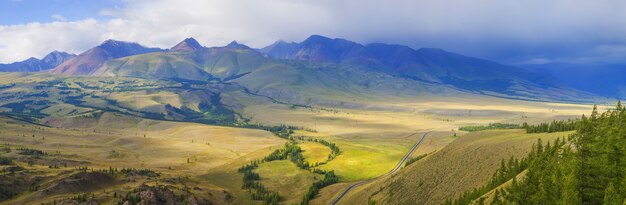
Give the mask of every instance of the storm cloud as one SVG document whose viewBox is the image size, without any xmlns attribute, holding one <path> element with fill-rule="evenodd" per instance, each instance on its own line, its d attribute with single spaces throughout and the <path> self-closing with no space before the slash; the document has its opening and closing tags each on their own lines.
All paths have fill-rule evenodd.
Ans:
<svg viewBox="0 0 626 205">
<path fill-rule="evenodd" d="M 194 37 L 206 46 L 222 46 L 233 40 L 255 47 L 261 47 L 280 39 L 288 41 L 300 41 L 313 34 L 349 39 L 362 43 L 380 42 L 407 45 L 415 48 L 426 47 L 437 47 L 467 55 L 490 59 L 506 63 L 593 62 L 626 62 L 626 1 L 608 0 L 589 1 L 585 0 L 472 0 L 404 1 L 322 0 L 314 1 L 292 0 L 268 0 L 264 1 L 238 0 L 219 1 L 215 0 L 127 0 L 120 8 L 104 8 L 92 18 L 64 22 L 61 18 L 51 18 L 50 22 L 38 22 L 0 26 L 0 62 L 21 60 L 33 56 L 40 57 L 53 50 L 62 50 L 78 53 L 109 38 L 138 42 L 147 46 L 169 47 L 187 37 Z"/>
</svg>

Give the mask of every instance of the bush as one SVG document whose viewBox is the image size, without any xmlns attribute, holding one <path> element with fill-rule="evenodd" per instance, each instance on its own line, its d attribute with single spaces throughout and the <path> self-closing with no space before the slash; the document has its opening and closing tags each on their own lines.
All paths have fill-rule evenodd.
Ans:
<svg viewBox="0 0 626 205">
<path fill-rule="evenodd" d="M 11 158 L 5 157 L 0 156 L 0 165 L 11 165 L 13 164 L 13 160 Z"/>
<path fill-rule="evenodd" d="M 500 129 L 516 129 L 520 128 L 520 126 L 516 124 L 495 123 L 494 123 L 490 123 L 489 125 L 485 126 L 468 126 L 460 127 L 459 130 L 463 131 L 472 132 L 485 130 Z"/>
</svg>

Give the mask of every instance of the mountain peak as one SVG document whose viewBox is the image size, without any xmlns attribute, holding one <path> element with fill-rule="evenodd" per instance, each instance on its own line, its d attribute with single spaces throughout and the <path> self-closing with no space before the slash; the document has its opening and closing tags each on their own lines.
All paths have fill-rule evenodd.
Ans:
<svg viewBox="0 0 626 205">
<path fill-rule="evenodd" d="M 243 44 L 241 44 L 236 41 L 232 41 L 232 42 L 225 46 L 226 48 L 243 49 L 249 49 L 251 48 Z"/>
<path fill-rule="evenodd" d="M 76 55 L 64 52 L 58 51 L 55 50 L 45 56 L 42 60 L 43 62 L 47 64 L 52 65 L 52 67 L 59 65 L 64 62 L 76 56 Z"/>
<path fill-rule="evenodd" d="M 332 41 L 333 39 L 320 35 L 310 35 L 306 40 L 305 38 L 304 43 L 318 43 L 323 42 Z"/>
<path fill-rule="evenodd" d="M 22 62 L 33 62 L 40 61 L 40 59 L 33 57 L 31 57 L 27 59 Z"/>
<path fill-rule="evenodd" d="M 263 48 L 262 50 L 266 50 L 271 49 L 275 47 L 285 46 L 296 45 L 299 43 L 292 42 L 290 43 L 283 40 L 278 40 L 273 43 Z"/>
<path fill-rule="evenodd" d="M 173 47 L 172 46 L 171 51 L 194 51 L 202 49 L 203 47 L 197 40 L 191 37 L 185 39 Z"/>
<path fill-rule="evenodd" d="M 59 56 L 75 56 L 77 55 L 61 51 L 55 50 L 46 55 L 43 59 L 48 58 L 46 57 Z"/>
<path fill-rule="evenodd" d="M 104 41 L 98 46 L 118 46 L 122 44 L 129 44 L 131 43 L 127 42 L 111 39 L 108 39 Z"/>
</svg>

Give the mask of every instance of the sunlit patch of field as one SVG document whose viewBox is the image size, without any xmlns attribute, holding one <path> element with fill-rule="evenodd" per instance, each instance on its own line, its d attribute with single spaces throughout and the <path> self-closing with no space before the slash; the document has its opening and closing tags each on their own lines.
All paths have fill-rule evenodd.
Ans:
<svg viewBox="0 0 626 205">
<path fill-rule="evenodd" d="M 328 160 L 328 156 L 331 154 L 331 150 L 327 147 L 319 143 L 311 142 L 303 142 L 298 144 L 302 149 L 303 151 L 303 156 L 306 160 L 308 162 L 312 164 L 324 162 Z"/>
<path fill-rule="evenodd" d="M 405 154 L 421 135 L 415 135 L 407 139 L 391 139 L 387 140 L 381 139 L 351 139 L 351 140 L 336 138 L 331 138 L 343 152 L 338 156 L 327 164 L 319 166 L 320 169 L 334 170 L 343 182 L 349 182 L 372 178 L 382 175 L 388 172 L 396 166 L 398 162 Z"/>
<path fill-rule="evenodd" d="M 530 151 L 531 145 L 541 138 L 545 143 L 560 137 L 565 137 L 573 132 L 527 134 L 522 130 L 493 130 L 470 133 L 462 136 L 439 151 L 406 167 L 392 177 L 388 177 L 358 188 L 342 200 L 342 204 L 366 204 L 369 197 L 381 203 L 400 204 L 412 203 L 427 204 L 441 204 L 447 199 L 453 199 L 465 191 L 483 185 L 492 175 L 499 166 L 502 159 L 507 160 L 512 156 L 522 158 Z"/>
<path fill-rule="evenodd" d="M 329 141 L 336 144 L 342 153 L 326 164 L 318 166 L 319 169 L 334 170 L 342 182 L 349 182 L 372 178 L 379 176 L 388 172 L 396 166 L 398 162 L 415 143 L 421 138 L 423 131 L 419 131 L 408 133 L 397 133 L 391 132 L 384 134 L 380 133 L 376 134 L 355 134 L 338 136 L 336 135 L 325 135 L 319 132 L 315 133 L 305 132 L 300 131 L 295 133 Z M 441 143 L 429 144 L 428 147 L 437 146 L 442 146 Z M 442 140 L 434 139 L 438 142 Z"/>
</svg>

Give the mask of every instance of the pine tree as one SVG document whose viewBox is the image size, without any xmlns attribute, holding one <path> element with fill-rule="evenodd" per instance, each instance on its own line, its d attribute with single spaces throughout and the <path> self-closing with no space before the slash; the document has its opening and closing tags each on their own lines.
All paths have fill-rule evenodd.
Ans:
<svg viewBox="0 0 626 205">
<path fill-rule="evenodd" d="M 603 204 L 606 205 L 619 205 L 623 204 L 623 199 L 617 191 L 613 185 L 613 183 L 609 183 L 607 187 L 604 192 L 605 192 L 604 197 Z"/>
</svg>

